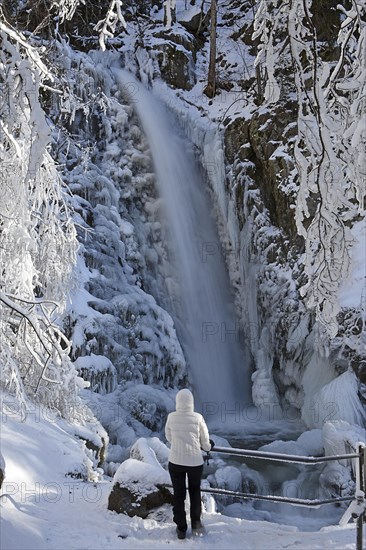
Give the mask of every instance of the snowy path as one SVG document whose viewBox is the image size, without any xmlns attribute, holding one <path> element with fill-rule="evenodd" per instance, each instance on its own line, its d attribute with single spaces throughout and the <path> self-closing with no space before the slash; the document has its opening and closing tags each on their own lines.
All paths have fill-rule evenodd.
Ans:
<svg viewBox="0 0 366 550">
<path fill-rule="evenodd" d="M 186 548 L 281 550 L 290 548 L 314 550 L 322 548 L 333 549 L 355 549 L 356 525 L 350 524 L 343 528 L 336 526 L 327 527 L 317 532 L 301 532 L 297 528 L 263 521 L 251 521 L 227 517 L 219 514 L 204 514 L 204 522 L 208 532 L 204 537 L 177 541 L 169 507 L 161 509 L 153 519 L 130 518 L 107 510 L 107 502 L 112 483 L 108 480 L 96 483 L 65 477 L 65 473 L 75 470 L 83 458 L 82 443 L 68 434 L 64 429 L 65 425 L 31 417 L 22 423 L 15 415 L 3 417 L 1 428 L 1 445 L 6 464 L 6 478 L 1 491 L 12 496 L 1 498 L 1 550 L 8 550 L 60 550 L 139 549 L 164 548 Z"/>
</svg>

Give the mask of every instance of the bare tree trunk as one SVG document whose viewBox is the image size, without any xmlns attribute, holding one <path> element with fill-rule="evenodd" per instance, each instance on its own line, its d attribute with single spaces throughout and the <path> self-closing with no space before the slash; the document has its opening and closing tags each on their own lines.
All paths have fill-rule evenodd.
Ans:
<svg viewBox="0 0 366 550">
<path fill-rule="evenodd" d="M 165 0 L 164 5 L 164 25 L 170 30 L 172 23 L 173 25 L 176 21 L 176 4 L 175 0 Z"/>
<path fill-rule="evenodd" d="M 217 16 L 217 0 L 211 0 L 210 23 L 210 54 L 207 86 L 204 90 L 204 92 L 208 97 L 213 98 L 216 92 L 216 38 Z"/>
</svg>

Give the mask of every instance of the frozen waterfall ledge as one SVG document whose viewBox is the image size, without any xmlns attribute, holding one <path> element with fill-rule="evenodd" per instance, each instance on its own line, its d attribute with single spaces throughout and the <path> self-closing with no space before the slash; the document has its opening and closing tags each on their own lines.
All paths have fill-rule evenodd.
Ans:
<svg viewBox="0 0 366 550">
<path fill-rule="evenodd" d="M 305 383 L 305 400 L 302 413 L 303 420 L 309 427 L 320 428 L 328 421 L 335 422 L 344 422 L 354 426 L 363 427 L 366 419 L 366 414 L 358 395 L 358 381 L 354 372 L 349 368 L 346 372 L 324 384 L 317 384 L 316 376 L 312 381 L 311 387 Z M 322 388 L 317 391 L 313 391 L 318 387 Z M 323 376 L 322 371 L 319 376 Z"/>
</svg>

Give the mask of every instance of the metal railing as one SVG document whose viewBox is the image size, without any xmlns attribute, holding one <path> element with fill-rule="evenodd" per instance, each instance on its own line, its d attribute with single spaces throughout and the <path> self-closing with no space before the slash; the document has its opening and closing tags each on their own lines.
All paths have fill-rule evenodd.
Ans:
<svg viewBox="0 0 366 550">
<path fill-rule="evenodd" d="M 216 446 L 205 456 L 210 458 L 212 453 L 220 453 L 240 457 L 279 462 L 307 464 L 316 464 L 344 460 L 355 460 L 356 486 L 355 494 L 344 497 L 340 497 L 320 500 L 316 499 L 291 498 L 282 496 L 270 495 L 261 495 L 253 493 L 247 493 L 215 488 L 201 488 L 201 492 L 221 495 L 232 496 L 237 498 L 269 501 L 307 507 L 319 507 L 326 504 L 333 504 L 347 501 L 351 503 L 343 515 L 338 524 L 345 525 L 352 518 L 357 520 L 356 543 L 356 550 L 363 550 L 363 523 L 366 518 L 366 502 L 365 498 L 366 488 L 366 477 L 365 473 L 366 459 L 366 448 L 365 444 L 361 442 L 357 444 L 357 451 L 348 454 L 316 457 L 301 456 L 253 450 L 232 448 Z"/>
<path fill-rule="evenodd" d="M 279 502 L 308 507 L 318 507 L 325 504 L 332 504 L 347 501 L 351 501 L 351 503 L 342 517 L 339 524 L 344 525 L 352 518 L 357 520 L 356 545 L 357 550 L 363 550 L 363 523 L 366 518 L 365 514 L 366 508 L 365 494 L 366 492 L 366 477 L 365 473 L 366 459 L 366 449 L 365 444 L 361 442 L 357 444 L 357 451 L 349 454 L 315 457 L 301 456 L 252 450 L 221 447 L 214 447 L 211 453 L 220 453 L 247 458 L 254 458 L 269 461 L 306 464 L 316 464 L 344 460 L 356 460 L 355 470 L 356 476 L 356 489 L 354 494 L 347 497 L 341 497 L 321 500 L 317 499 L 306 499 L 283 497 L 279 496 L 250 494 L 211 488 L 202 488 L 202 492 L 218 494 L 230 494 L 239 498 L 262 500 L 269 500 L 275 502 Z"/>
</svg>

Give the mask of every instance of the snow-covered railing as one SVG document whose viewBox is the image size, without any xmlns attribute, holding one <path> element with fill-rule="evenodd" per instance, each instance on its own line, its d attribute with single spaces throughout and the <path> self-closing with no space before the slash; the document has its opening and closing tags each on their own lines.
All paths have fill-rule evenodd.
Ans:
<svg viewBox="0 0 366 550">
<path fill-rule="evenodd" d="M 366 477 L 365 473 L 366 461 L 366 445 L 360 441 L 357 445 L 357 451 L 347 454 L 316 457 L 302 456 L 252 450 L 223 447 L 214 447 L 212 452 L 257 459 L 284 462 L 308 464 L 313 464 L 350 459 L 356 460 L 355 470 L 356 476 L 356 489 L 354 494 L 347 497 L 341 497 L 321 500 L 317 499 L 304 499 L 267 495 L 261 495 L 231 491 L 221 489 L 209 488 L 201 488 L 202 492 L 231 495 L 240 498 L 249 498 L 259 500 L 267 500 L 295 505 L 310 507 L 318 507 L 322 505 L 346 501 L 352 501 L 340 521 L 340 525 L 345 525 L 352 518 L 357 521 L 357 529 L 356 550 L 363 550 L 363 522 L 366 511 L 366 503 L 365 499 L 366 487 Z"/>
<path fill-rule="evenodd" d="M 336 455 L 316 457 L 302 456 L 279 453 L 265 452 L 253 450 L 231 448 L 225 447 L 215 447 L 211 452 L 225 453 L 230 455 L 251 458 L 258 458 L 283 462 L 310 464 L 322 463 L 324 462 L 356 458 L 360 458 L 360 452 L 342 455 Z"/>
<path fill-rule="evenodd" d="M 250 493 L 246 493 L 223 489 L 215 488 L 205 488 L 201 488 L 202 492 L 228 496 L 233 496 L 238 498 L 270 501 L 274 502 L 287 503 L 300 506 L 305 506 L 318 507 L 321 505 L 354 500 L 354 496 L 341 497 L 330 499 L 317 500 L 294 498 L 271 495 L 262 495 Z"/>
</svg>

